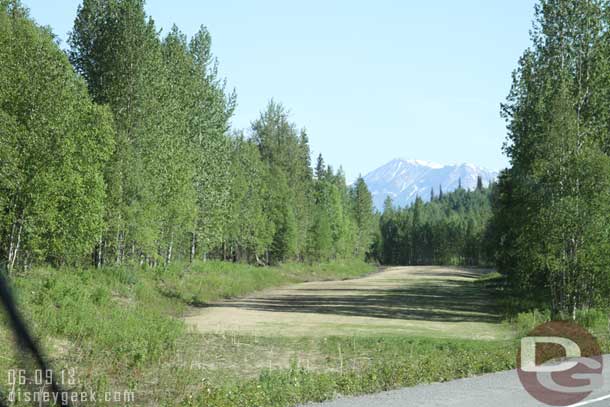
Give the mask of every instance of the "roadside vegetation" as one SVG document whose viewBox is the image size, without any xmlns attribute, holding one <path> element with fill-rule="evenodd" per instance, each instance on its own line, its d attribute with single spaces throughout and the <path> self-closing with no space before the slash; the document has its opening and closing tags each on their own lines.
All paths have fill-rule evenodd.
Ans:
<svg viewBox="0 0 610 407">
<path fill-rule="evenodd" d="M 608 308 L 610 295 L 610 192 L 610 92 L 610 3 L 603 1 L 572 2 L 543 0 L 536 5 L 534 27 L 531 33 L 532 46 L 524 51 L 514 72 L 511 90 L 501 110 L 507 124 L 508 134 L 504 149 L 511 166 L 500 174 L 496 193 L 493 199 L 493 213 L 490 236 L 498 271 L 506 276 L 512 293 L 524 303 L 548 309 L 553 319 L 573 319 Z"/>
<path fill-rule="evenodd" d="M 518 295 L 511 286 L 506 276 L 496 272 L 481 275 L 474 283 L 491 291 L 495 297 L 495 303 L 504 320 L 514 328 L 517 339 L 525 336 L 537 326 L 553 319 L 551 311 L 547 306 L 543 299 L 534 297 L 524 298 Z M 609 342 L 610 338 L 610 308 L 599 306 L 595 308 L 584 308 L 576 311 L 574 320 L 593 334 L 606 350 L 610 350 Z"/>
<path fill-rule="evenodd" d="M 102 390 L 132 389 L 136 391 L 136 397 L 151 397 L 150 402 L 169 401 L 182 398 L 169 382 L 159 383 L 152 396 L 146 396 L 150 389 L 141 389 L 145 375 L 170 378 L 171 374 L 170 364 L 175 361 L 177 354 L 209 352 L 201 335 L 190 332 L 180 318 L 191 305 L 247 294 L 273 286 L 315 280 L 353 278 L 373 272 L 375 267 L 362 262 L 333 262 L 307 266 L 287 264 L 275 267 L 256 267 L 248 265 L 209 261 L 190 264 L 175 264 L 166 270 L 124 266 L 99 269 L 61 268 L 38 268 L 15 274 L 12 280 L 19 307 L 57 370 L 75 367 L 83 388 Z M 11 332 L 2 328 L 0 368 L 7 373 L 11 369 L 22 369 L 30 363 L 14 344 Z"/>
<path fill-rule="evenodd" d="M 159 373 L 181 345 L 188 348 L 190 335 L 180 318 L 190 306 L 242 295 L 273 286 L 316 279 L 344 279 L 369 273 L 375 268 L 365 263 L 376 226 L 371 195 L 361 177 L 348 187 L 343 170 L 326 164 L 321 154 L 312 166 L 308 134 L 290 121 L 287 108 L 271 100 L 246 132 L 230 127 L 236 97 L 218 74 L 218 62 L 211 50 L 211 34 L 203 26 L 189 39 L 176 26 L 163 34 L 146 13 L 143 0 L 84 0 L 78 9 L 66 52 L 62 50 L 50 28 L 38 26 L 20 0 L 0 0 L 0 272 L 15 289 L 19 307 L 53 360 L 53 367 L 78 366 L 85 386 L 116 389 L 149 386 L 142 375 Z M 3 356 L 13 354 L 13 359 L 0 358 L 0 367 L 27 369 L 31 379 L 35 365 L 21 361 L 29 356 L 14 347 L 8 329 L 2 329 Z M 160 392 L 174 391 L 153 378 Z"/>
<path fill-rule="evenodd" d="M 57 370 L 77 367 L 78 389 L 109 390 L 134 390 L 136 404 L 232 406 L 286 406 L 308 401 L 320 401 L 342 395 L 359 394 L 428 382 L 447 380 L 508 368 L 513 365 L 515 345 L 510 341 L 478 341 L 395 336 L 279 337 L 237 335 L 229 333 L 203 335 L 190 331 L 178 317 L 186 312 L 190 304 L 241 295 L 276 285 L 322 279 L 352 278 L 372 272 L 376 268 L 363 263 L 329 263 L 306 267 L 291 264 L 266 268 L 220 262 L 197 262 L 190 266 L 177 264 L 168 270 L 148 270 L 137 267 L 70 269 L 36 268 L 14 276 L 13 280 L 19 303 Z M 0 359 L 0 366 L 4 371 L 24 365 L 23 355 L 9 350 L 13 348 L 9 330 L 2 330 L 2 344 L 6 357 Z"/>
<path fill-rule="evenodd" d="M 360 262 L 333 262 L 308 266 L 287 264 L 271 268 L 211 261 L 174 265 L 166 270 L 124 266 L 99 269 L 38 268 L 14 274 L 13 283 L 19 304 L 57 370 L 76 367 L 80 390 L 134 390 L 137 404 L 235 406 L 283 406 L 332 398 L 341 395 L 359 394 L 421 383 L 445 380 L 509 368 L 513 365 L 515 345 L 511 341 L 482 341 L 377 335 L 328 337 L 243 336 L 230 333 L 201 335 L 188 329 L 179 318 L 193 305 L 236 296 L 279 285 L 315 280 L 354 278 L 373 272 L 376 267 Z M 22 367 L 27 361 L 22 353 L 14 352 L 10 331 L 2 330 L 2 345 L 5 357 L 0 358 L 0 368 L 5 371 Z"/>
<path fill-rule="evenodd" d="M 437 195 L 432 189 L 430 199 L 426 202 L 419 196 L 412 205 L 402 208 L 394 207 L 391 197 L 386 199 L 379 223 L 379 234 L 373 247 L 375 255 L 383 264 L 412 265 L 448 265 L 493 266 L 493 259 L 489 244 L 488 228 L 492 213 L 491 198 L 495 185 L 485 186 L 479 176 L 476 189 L 472 191 L 459 187 L 455 191 L 444 193 L 440 187 Z"/>
<path fill-rule="evenodd" d="M 493 340 L 439 339 L 417 336 L 364 334 L 356 336 L 296 337 L 241 335 L 229 332 L 202 335 L 189 329 L 180 319 L 194 305 L 200 306 L 207 302 L 244 295 L 274 286 L 316 280 L 354 278 L 374 272 L 374 266 L 355 262 L 334 262 L 308 266 L 297 264 L 263 267 L 212 261 L 176 264 L 166 270 L 142 268 L 138 266 L 80 269 L 37 268 L 14 275 L 13 280 L 19 304 L 56 370 L 76 367 L 79 383 L 75 388 L 101 391 L 134 390 L 135 404 L 231 406 L 288 406 L 309 401 L 320 401 L 343 395 L 355 395 L 431 382 L 442 381 L 502 370 L 514 367 L 517 345 L 516 340 Z M 11 333 L 4 329 L 1 333 L 1 344 L 5 357 L 0 358 L 0 367 L 4 372 L 28 363 L 12 344 Z M 547 314 L 536 312 L 518 314 L 511 323 L 521 334 L 549 318 Z M 471 282 L 481 290 L 501 287 L 500 277 L 493 272 Z M 603 328 L 581 319 L 585 326 Z M 602 340 L 603 349 L 610 349 L 607 340 Z"/>
<path fill-rule="evenodd" d="M 305 367 L 302 359 L 294 358 L 289 368 L 264 370 L 257 378 L 236 383 L 231 382 L 218 386 L 211 384 L 205 387 L 189 405 L 202 405 L 218 407 L 239 406 L 291 406 L 310 401 L 323 401 L 342 395 L 355 395 L 382 391 L 419 384 L 443 381 L 507 369 L 514 366 L 515 348 L 511 342 L 483 341 L 436 340 L 429 338 L 382 337 L 336 337 L 322 340 L 313 347 L 326 358 L 326 366 L 322 371 Z"/>
</svg>

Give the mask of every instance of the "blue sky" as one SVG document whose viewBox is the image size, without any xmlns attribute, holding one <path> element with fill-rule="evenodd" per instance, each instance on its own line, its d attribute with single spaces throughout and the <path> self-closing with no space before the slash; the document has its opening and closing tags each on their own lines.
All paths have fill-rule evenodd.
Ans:
<svg viewBox="0 0 610 407">
<path fill-rule="evenodd" d="M 528 44 L 535 0 L 394 1 L 312 0 L 295 2 L 270 0 L 246 1 L 148 0 L 145 10 L 166 33 L 174 22 L 189 36 L 202 24 L 208 27 L 213 37 L 213 51 L 219 60 L 221 73 L 238 92 L 238 105 L 232 126 L 245 129 L 271 98 L 284 104 L 291 112 L 291 118 L 298 126 L 307 128 L 313 153 L 322 152 L 327 162 L 334 166 L 343 165 L 349 179 L 368 172 L 396 157 L 421 159 L 443 163 L 470 162 L 495 170 L 505 167 L 508 162 L 500 150 L 506 134 L 505 124 L 499 115 L 499 105 L 509 92 L 511 72 Z M 73 22 L 79 0 L 23 0 L 39 24 L 50 25 L 58 36 L 65 40 Z"/>
</svg>

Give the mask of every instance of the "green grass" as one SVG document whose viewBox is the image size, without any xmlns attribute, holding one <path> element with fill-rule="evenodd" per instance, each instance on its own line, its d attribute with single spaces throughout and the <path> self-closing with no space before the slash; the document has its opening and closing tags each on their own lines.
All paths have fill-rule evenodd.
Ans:
<svg viewBox="0 0 610 407">
<path fill-rule="evenodd" d="M 517 344 L 514 340 L 469 340 L 377 335 L 322 337 L 266 337 L 226 335 L 201 335 L 190 331 L 178 317 L 184 315 L 190 305 L 243 295 L 274 286 L 306 281 L 357 277 L 374 271 L 374 267 L 360 263 L 332 263 L 306 266 L 294 264 L 265 268 L 230 263 L 206 262 L 187 267 L 178 264 L 166 270 L 130 267 L 95 269 L 63 269 L 39 268 L 12 277 L 20 306 L 56 369 L 76 367 L 80 383 L 76 388 L 119 391 L 130 389 L 135 392 L 136 404 L 156 405 L 257 406 L 288 406 L 311 401 L 320 401 L 342 395 L 361 394 L 424 383 L 448 380 L 514 367 Z M 23 368 L 25 362 L 14 349 L 9 331 L 5 328 L 0 331 L 0 369 Z M 523 330 L 542 319 L 541 315 L 523 315 L 518 322 Z M 600 312 L 589 312 L 581 318 L 592 326 L 599 326 L 602 318 Z"/>
<path fill-rule="evenodd" d="M 525 336 L 537 326 L 551 320 L 551 311 L 544 302 L 530 298 L 524 298 L 514 294 L 507 287 L 506 277 L 497 272 L 491 272 L 480 277 L 473 282 L 478 285 L 494 291 L 497 303 L 507 322 L 514 327 L 518 338 Z M 607 342 L 610 335 L 610 309 L 604 308 L 589 308 L 576 311 L 576 322 L 588 330 L 602 342 Z M 571 320 L 572 315 L 565 315 L 555 319 Z"/>
<path fill-rule="evenodd" d="M 248 380 L 232 381 L 224 377 L 225 384 L 206 383 L 195 397 L 183 401 L 185 405 L 217 407 L 239 406 L 257 407 L 291 406 L 301 403 L 331 399 L 339 395 L 355 395 L 387 390 L 424 383 L 443 381 L 506 369 L 514 367 L 516 345 L 509 341 L 480 341 L 438 340 L 427 338 L 381 337 L 360 337 L 356 338 L 333 337 L 320 340 L 314 347 L 321 353 L 320 358 L 328 364 L 325 368 L 307 366 L 302 359 L 295 357 L 288 368 L 278 369 L 264 369 L 258 377 Z"/>
<path fill-rule="evenodd" d="M 12 283 L 20 308 L 34 333 L 57 369 L 74 367 L 78 369 L 83 388 L 107 389 L 138 389 L 148 373 L 163 375 L 164 367 L 172 361 L 178 351 L 178 346 L 196 346 L 196 335 L 189 334 L 185 324 L 178 318 L 186 312 L 189 304 L 206 302 L 246 294 L 269 287 L 310 280 L 355 277 L 375 271 L 374 266 L 356 262 L 336 262 L 299 268 L 293 264 L 276 267 L 254 267 L 249 265 L 218 262 L 195 263 L 191 268 L 179 263 L 166 270 L 135 267 L 109 267 L 101 269 L 68 269 L 38 268 L 13 276 Z M 0 331 L 0 371 L 23 368 L 30 363 L 17 353 L 5 320 Z"/>
<path fill-rule="evenodd" d="M 177 298 L 186 303 L 195 305 L 202 304 L 215 300 L 242 296 L 263 289 L 286 284 L 317 280 L 335 280 L 360 277 L 375 271 L 375 266 L 359 261 L 339 261 L 309 265 L 297 263 L 288 263 L 275 267 L 258 267 L 242 264 L 237 264 L 226 262 L 210 261 L 195 263 L 192 267 L 187 268 L 180 264 L 172 266 L 167 270 L 155 271 L 161 292 L 168 297 Z"/>
</svg>

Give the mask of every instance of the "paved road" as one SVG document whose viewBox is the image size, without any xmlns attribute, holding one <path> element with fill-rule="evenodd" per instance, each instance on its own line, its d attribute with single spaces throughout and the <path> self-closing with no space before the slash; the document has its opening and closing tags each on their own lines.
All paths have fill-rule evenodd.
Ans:
<svg viewBox="0 0 610 407">
<path fill-rule="evenodd" d="M 366 396 L 343 398 L 330 402 L 308 405 L 308 407 L 488 407 L 530 407 L 547 406 L 534 399 L 525 392 L 518 379 L 516 370 L 503 372 L 447 382 L 418 386 Z M 605 355 L 604 360 L 604 385 L 593 393 L 583 402 L 573 405 L 573 407 L 610 407 L 610 355 Z"/>
</svg>

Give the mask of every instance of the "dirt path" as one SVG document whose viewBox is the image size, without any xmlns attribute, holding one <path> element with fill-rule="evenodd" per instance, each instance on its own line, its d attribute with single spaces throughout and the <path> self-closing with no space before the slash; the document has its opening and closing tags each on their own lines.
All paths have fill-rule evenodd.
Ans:
<svg viewBox="0 0 610 407">
<path fill-rule="evenodd" d="M 430 266 L 415 267 L 397 267 L 359 279 L 339 281 L 309 282 L 266 291 L 244 298 L 220 302 L 198 309 L 190 316 L 185 318 L 186 322 L 202 333 L 232 333 L 270 336 L 393 335 L 391 334 L 462 338 L 499 339 L 510 337 L 511 333 L 495 312 L 491 293 L 472 281 L 485 271 L 479 270 Z"/>
</svg>

